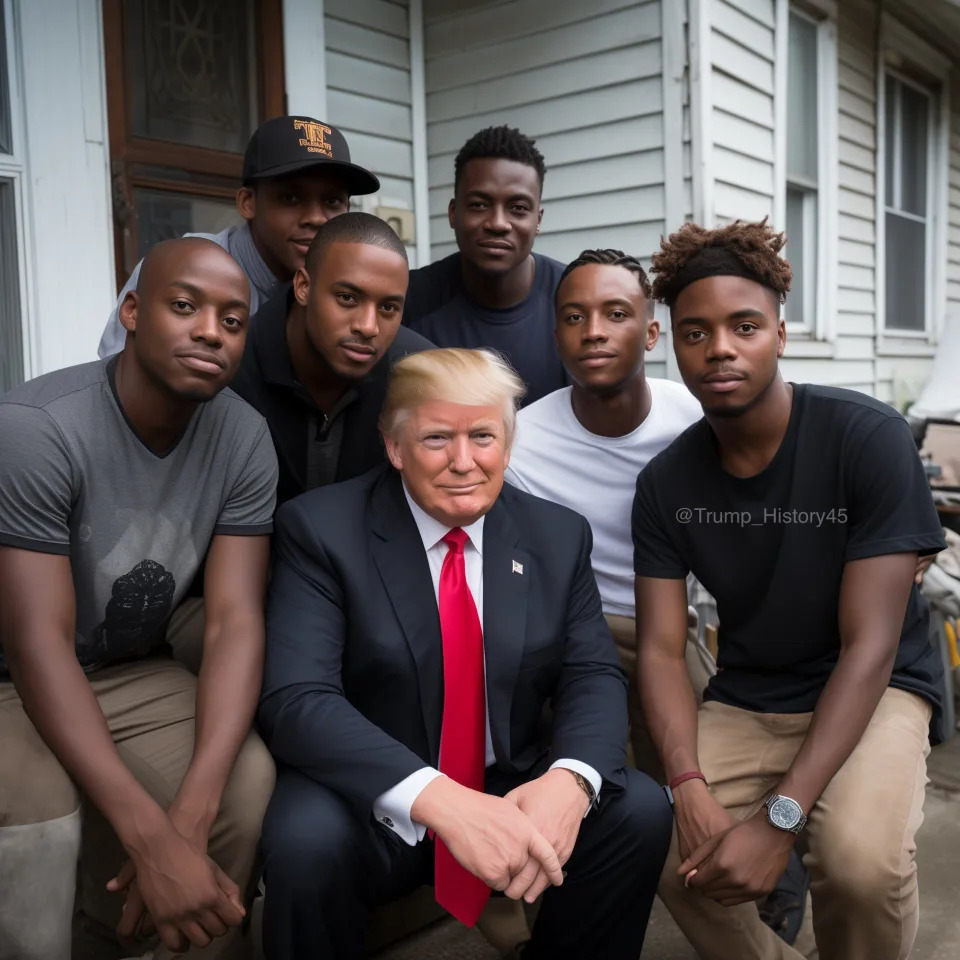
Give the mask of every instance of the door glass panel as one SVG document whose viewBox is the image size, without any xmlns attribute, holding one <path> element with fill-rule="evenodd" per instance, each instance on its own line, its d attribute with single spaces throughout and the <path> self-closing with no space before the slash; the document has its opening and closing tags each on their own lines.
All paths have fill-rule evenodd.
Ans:
<svg viewBox="0 0 960 960">
<path fill-rule="evenodd" d="M 137 241 L 138 257 L 143 257 L 157 242 L 181 236 L 187 233 L 218 233 L 228 227 L 243 222 L 232 200 L 222 200 L 167 191 L 137 188 L 134 192 L 136 214 L 138 221 Z"/>
<path fill-rule="evenodd" d="M 254 32 L 254 0 L 130 0 L 125 5 L 125 33 L 130 135 L 242 154 L 256 123 L 257 103 Z"/>
<path fill-rule="evenodd" d="M 886 242 L 886 283 L 885 326 L 889 329 L 923 330 L 925 325 L 926 253 L 926 224 L 900 216 L 888 211 L 885 216 Z"/>
</svg>

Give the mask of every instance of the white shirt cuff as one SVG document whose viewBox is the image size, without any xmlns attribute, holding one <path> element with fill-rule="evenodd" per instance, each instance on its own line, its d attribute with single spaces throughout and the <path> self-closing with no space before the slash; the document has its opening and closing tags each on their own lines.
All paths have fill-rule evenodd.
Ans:
<svg viewBox="0 0 960 960">
<path fill-rule="evenodd" d="M 423 839 L 427 828 L 412 821 L 411 810 L 414 802 L 425 787 L 436 778 L 443 775 L 437 770 L 430 767 L 424 767 L 410 775 L 378 797 L 373 803 L 373 813 L 376 820 L 393 831 L 409 845 L 414 846 Z"/>
<path fill-rule="evenodd" d="M 600 792 L 602 784 L 602 778 L 596 770 L 589 765 L 575 759 L 561 758 L 553 763 L 549 769 L 561 768 L 566 769 L 581 775 L 588 781 L 593 788 L 596 799 L 599 800 Z M 584 818 L 588 815 L 592 807 L 588 807 L 586 812 Z"/>
</svg>

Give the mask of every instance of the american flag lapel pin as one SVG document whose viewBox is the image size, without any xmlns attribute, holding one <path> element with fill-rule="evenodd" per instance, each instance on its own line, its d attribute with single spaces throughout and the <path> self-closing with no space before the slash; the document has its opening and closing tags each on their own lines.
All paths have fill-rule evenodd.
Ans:
<svg viewBox="0 0 960 960">
<path fill-rule="evenodd" d="M 523 565 L 519 562 L 515 560 L 512 560 L 512 572 L 523 576 Z"/>
</svg>

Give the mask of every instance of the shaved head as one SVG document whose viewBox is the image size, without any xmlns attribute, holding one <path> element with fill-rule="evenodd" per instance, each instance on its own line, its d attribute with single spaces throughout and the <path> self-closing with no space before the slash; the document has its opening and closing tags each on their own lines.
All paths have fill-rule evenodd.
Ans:
<svg viewBox="0 0 960 960">
<path fill-rule="evenodd" d="M 143 259 L 135 291 L 129 291 L 121 304 L 118 315 L 128 334 L 124 352 L 131 364 L 136 362 L 145 376 L 177 398 L 201 402 L 210 399 L 233 378 L 243 354 L 250 309 L 250 285 L 242 268 L 223 248 L 206 238 L 186 237 L 159 242 Z"/>
<path fill-rule="evenodd" d="M 232 273 L 242 286 L 249 305 L 249 282 L 243 270 L 228 252 L 211 240 L 200 237 L 182 237 L 159 242 L 147 253 L 142 262 L 136 288 L 137 293 L 141 294 L 155 284 L 166 284 L 194 257 L 199 256 L 205 264 L 219 263 L 218 272 Z"/>
</svg>

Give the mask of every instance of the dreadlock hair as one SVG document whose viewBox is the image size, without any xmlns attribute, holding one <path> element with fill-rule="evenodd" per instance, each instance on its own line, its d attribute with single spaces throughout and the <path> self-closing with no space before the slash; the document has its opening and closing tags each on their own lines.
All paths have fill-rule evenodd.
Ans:
<svg viewBox="0 0 960 960">
<path fill-rule="evenodd" d="M 765 218 L 759 222 L 737 221 L 715 229 L 709 229 L 687 222 L 665 240 L 661 237 L 660 250 L 652 256 L 652 272 L 656 275 L 653 284 L 653 297 L 672 307 L 682 289 L 697 279 L 719 275 L 736 275 L 751 279 L 771 290 L 780 303 L 784 303 L 792 282 L 792 271 L 788 262 L 779 254 L 786 242 L 786 234 L 774 232 Z"/>
<path fill-rule="evenodd" d="M 558 298 L 560 287 L 565 279 L 575 270 L 586 265 L 604 265 L 624 267 L 636 276 L 640 289 L 648 303 L 648 308 L 652 313 L 653 305 L 651 287 L 647 274 L 637 258 L 626 254 L 616 249 L 609 248 L 605 249 L 588 249 L 581 252 L 578 257 L 570 262 L 562 273 L 556 289 L 554 300 L 556 308 L 559 302 Z"/>
<path fill-rule="evenodd" d="M 503 125 L 482 129 L 467 140 L 458 153 L 454 161 L 455 175 L 455 191 L 459 184 L 463 168 L 469 160 L 479 158 L 503 158 L 533 167 L 537 173 L 541 191 L 547 169 L 541 152 L 535 148 L 535 141 L 516 129 Z"/>
</svg>

